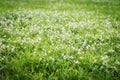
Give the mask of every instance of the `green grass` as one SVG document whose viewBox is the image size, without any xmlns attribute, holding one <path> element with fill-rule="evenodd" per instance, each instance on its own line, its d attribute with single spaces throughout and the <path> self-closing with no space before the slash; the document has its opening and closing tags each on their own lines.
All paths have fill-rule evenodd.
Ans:
<svg viewBox="0 0 120 80">
<path fill-rule="evenodd" d="M 119 80 L 120 78 L 120 9 L 120 0 L 0 0 L 0 80 Z"/>
</svg>

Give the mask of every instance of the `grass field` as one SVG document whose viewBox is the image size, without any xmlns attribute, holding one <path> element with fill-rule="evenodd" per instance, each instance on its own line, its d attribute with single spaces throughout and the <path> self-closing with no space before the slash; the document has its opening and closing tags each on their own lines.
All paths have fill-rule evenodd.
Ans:
<svg viewBox="0 0 120 80">
<path fill-rule="evenodd" d="M 120 0 L 0 0 L 0 80 L 120 80 Z"/>
</svg>

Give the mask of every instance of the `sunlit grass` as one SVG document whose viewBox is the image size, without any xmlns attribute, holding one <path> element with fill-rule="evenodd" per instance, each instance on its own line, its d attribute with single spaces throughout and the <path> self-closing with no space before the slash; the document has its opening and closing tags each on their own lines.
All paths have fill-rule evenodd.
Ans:
<svg viewBox="0 0 120 80">
<path fill-rule="evenodd" d="M 119 80 L 120 78 L 120 19 L 119 15 L 120 15 L 119 7 L 120 1 L 118 0 L 69 0 L 71 1 L 65 0 L 51 0 L 49 1 L 45 0 L 37 1 L 39 0 L 32 1 L 34 0 L 13 1 L 15 0 L 4 0 L 6 1 L 1 0 L 0 3 L 3 6 L 0 6 L 0 64 L 0 79 L 3 80 Z"/>
</svg>

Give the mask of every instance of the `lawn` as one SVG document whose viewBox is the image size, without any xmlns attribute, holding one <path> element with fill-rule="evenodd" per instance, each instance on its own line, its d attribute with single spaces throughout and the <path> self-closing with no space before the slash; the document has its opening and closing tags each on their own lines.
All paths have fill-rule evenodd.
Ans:
<svg viewBox="0 0 120 80">
<path fill-rule="evenodd" d="M 0 0 L 0 80 L 120 80 L 120 0 Z"/>
</svg>

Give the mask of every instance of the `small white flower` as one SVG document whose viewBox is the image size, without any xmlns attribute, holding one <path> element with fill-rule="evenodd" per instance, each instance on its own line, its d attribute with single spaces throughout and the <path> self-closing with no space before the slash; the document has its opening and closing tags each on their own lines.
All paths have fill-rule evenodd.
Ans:
<svg viewBox="0 0 120 80">
<path fill-rule="evenodd" d="M 120 65 L 120 61 L 116 60 L 115 63 L 116 64 Z"/>
<path fill-rule="evenodd" d="M 96 63 L 97 61 L 95 58 L 93 63 Z"/>
<path fill-rule="evenodd" d="M 73 62 L 76 64 L 78 64 L 81 63 L 77 60 Z"/>
<path fill-rule="evenodd" d="M 101 59 L 104 60 L 105 60 L 109 58 L 106 54 L 104 57 L 103 55 Z"/>
<path fill-rule="evenodd" d="M 109 52 L 116 52 L 112 49 L 110 49 Z"/>
</svg>

